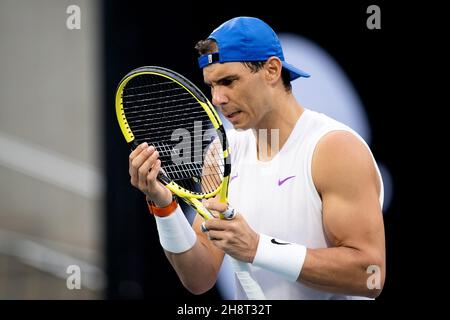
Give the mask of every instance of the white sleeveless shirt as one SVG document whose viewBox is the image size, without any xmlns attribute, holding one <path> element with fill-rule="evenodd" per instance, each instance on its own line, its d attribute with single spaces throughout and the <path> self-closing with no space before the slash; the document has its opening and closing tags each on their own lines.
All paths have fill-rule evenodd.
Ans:
<svg viewBox="0 0 450 320">
<path fill-rule="evenodd" d="M 325 248 L 329 246 L 323 229 L 322 212 L 322 201 L 314 185 L 311 172 L 311 165 L 313 153 L 318 142 L 324 135 L 332 131 L 341 130 L 349 131 L 358 137 L 369 148 L 362 138 L 349 127 L 323 114 L 305 109 L 283 147 L 270 161 L 262 162 L 257 159 L 256 140 L 252 130 L 239 131 L 233 130 L 226 133 L 230 144 L 232 169 L 229 190 L 229 204 L 243 215 L 247 222 L 256 232 L 286 241 L 304 245 L 308 248 Z M 257 280 L 268 299 L 353 299 L 363 298 L 335 294 L 312 289 L 298 282 L 290 282 L 274 273 L 251 265 L 253 277 Z M 236 278 L 236 299 L 248 299 Z M 381 181 L 380 204 L 383 205 L 383 185 L 380 172 L 374 160 L 375 166 Z"/>
</svg>

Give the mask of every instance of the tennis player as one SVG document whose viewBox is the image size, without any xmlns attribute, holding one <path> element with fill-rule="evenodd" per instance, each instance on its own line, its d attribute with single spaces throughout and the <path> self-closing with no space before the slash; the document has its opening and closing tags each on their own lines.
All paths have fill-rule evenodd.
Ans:
<svg viewBox="0 0 450 320">
<path fill-rule="evenodd" d="M 204 293 L 215 284 L 225 253 L 239 260 L 250 263 L 252 276 L 258 282 L 268 299 L 364 299 L 377 297 L 383 288 L 385 276 L 385 243 L 382 213 L 383 185 L 380 173 L 369 147 L 357 133 L 347 126 L 325 115 L 302 107 L 291 92 L 291 81 L 301 77 L 308 78 L 309 74 L 287 63 L 277 36 L 270 26 L 257 18 L 237 17 L 224 23 L 212 32 L 208 38 L 197 43 L 196 48 L 200 52 L 199 63 L 206 84 L 211 88 L 212 102 L 234 127 L 229 134 L 232 168 L 229 190 L 229 203 L 238 213 L 234 220 L 210 219 L 205 224 L 209 232 L 203 233 L 200 227 L 203 219 L 197 215 L 191 228 L 179 207 L 175 208 L 171 192 L 157 181 L 158 153 L 153 147 L 142 145 L 130 154 L 130 169 L 131 183 L 140 189 L 159 210 L 156 218 L 161 242 L 169 260 L 185 287 L 194 294 Z M 204 202 L 207 208 L 216 212 L 224 212 L 228 207 L 213 198 Z M 236 280 L 236 299 L 247 299 L 241 285 Z"/>
</svg>

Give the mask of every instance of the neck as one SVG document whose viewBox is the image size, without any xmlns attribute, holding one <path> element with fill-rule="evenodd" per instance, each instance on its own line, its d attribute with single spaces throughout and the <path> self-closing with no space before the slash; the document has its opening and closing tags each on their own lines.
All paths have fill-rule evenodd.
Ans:
<svg viewBox="0 0 450 320">
<path fill-rule="evenodd" d="M 257 147 L 258 159 L 262 161 L 267 161 L 273 158 L 284 145 L 289 137 L 302 113 L 304 112 L 304 108 L 298 103 L 292 94 L 290 94 L 276 100 L 278 101 L 271 110 L 258 124 L 253 130 L 257 143 Z"/>
</svg>

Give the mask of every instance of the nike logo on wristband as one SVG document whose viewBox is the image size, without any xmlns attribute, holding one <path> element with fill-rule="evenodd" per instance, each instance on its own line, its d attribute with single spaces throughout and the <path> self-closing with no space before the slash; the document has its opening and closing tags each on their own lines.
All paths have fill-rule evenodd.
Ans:
<svg viewBox="0 0 450 320">
<path fill-rule="evenodd" d="M 277 241 L 273 238 L 272 237 L 271 241 L 273 244 L 282 245 L 288 245 L 292 243 L 281 243 Z"/>
</svg>

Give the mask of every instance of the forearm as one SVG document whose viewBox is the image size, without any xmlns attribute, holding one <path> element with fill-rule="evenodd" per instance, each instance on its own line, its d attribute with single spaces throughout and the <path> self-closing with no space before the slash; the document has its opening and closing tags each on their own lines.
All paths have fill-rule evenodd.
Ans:
<svg viewBox="0 0 450 320">
<path fill-rule="evenodd" d="M 314 249 L 308 249 L 307 253 L 298 281 L 306 285 L 320 290 L 342 294 L 364 296 L 375 298 L 380 294 L 384 281 L 384 266 L 383 259 L 371 257 L 362 251 L 354 248 L 344 247 L 332 247 L 334 248 Z M 373 288 L 368 285 L 368 280 L 372 274 L 369 268 L 371 266 L 375 266 L 382 272 L 379 276 L 380 282 L 380 286 Z"/>
<path fill-rule="evenodd" d="M 281 277 L 293 282 L 298 281 L 306 285 L 322 291 L 351 295 L 374 297 L 378 296 L 383 286 L 385 269 L 384 254 L 369 246 L 365 246 L 364 249 L 344 246 L 319 249 L 308 249 L 301 244 L 291 243 L 262 234 L 261 233 L 255 257 L 252 264 L 275 273 Z M 371 274 L 375 270 L 376 274 Z"/>
<path fill-rule="evenodd" d="M 164 250 L 167 257 L 185 287 L 194 294 L 200 294 L 210 289 L 215 283 L 221 260 L 220 252 L 209 250 L 206 238 L 203 234 L 195 232 L 186 218 L 181 208 L 175 202 L 171 205 L 176 205 L 175 210 L 164 216 L 164 210 L 172 210 L 171 206 L 161 210 L 154 208 L 151 209 L 155 212 L 155 216 L 157 228 L 161 245 Z"/>
<path fill-rule="evenodd" d="M 203 239 L 197 238 L 195 245 L 188 251 L 181 253 L 173 253 L 165 250 L 165 253 L 168 259 L 184 286 L 193 294 L 200 294 L 205 292 L 212 288 L 216 281 L 219 270 L 214 265 L 211 254 L 207 246 L 203 243 Z"/>
</svg>

